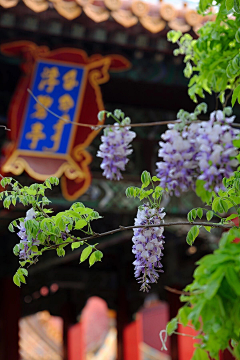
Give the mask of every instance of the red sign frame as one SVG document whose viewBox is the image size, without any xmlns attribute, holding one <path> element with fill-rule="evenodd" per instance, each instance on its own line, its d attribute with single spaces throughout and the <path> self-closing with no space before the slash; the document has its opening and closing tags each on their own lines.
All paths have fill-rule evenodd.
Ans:
<svg viewBox="0 0 240 360">
<path fill-rule="evenodd" d="M 89 165 L 92 159 L 86 148 L 98 134 L 99 130 L 94 130 L 90 127 L 75 126 L 73 140 L 67 155 L 60 157 L 53 154 L 43 153 L 38 156 L 34 153 L 29 155 L 18 149 L 17 145 L 20 134 L 26 108 L 30 95 L 27 91 L 30 86 L 36 61 L 40 59 L 56 61 L 60 63 L 80 65 L 86 69 L 85 83 L 77 118 L 76 122 L 97 126 L 100 124 L 97 115 L 99 111 L 104 109 L 100 85 L 109 81 L 109 70 L 114 71 L 122 71 L 127 69 L 131 66 L 129 61 L 122 56 L 118 55 L 110 55 L 104 56 L 97 54 L 90 57 L 82 50 L 71 48 L 62 48 L 51 51 L 45 46 L 39 46 L 31 42 L 25 41 L 20 41 L 11 43 L 3 44 L 0 49 L 3 53 L 9 56 L 20 56 L 23 60 L 21 67 L 23 71 L 23 75 L 19 82 L 10 105 L 8 117 L 9 137 L 10 142 L 4 147 L 3 151 L 5 158 L 1 168 L 3 173 L 11 173 L 15 175 L 20 175 L 24 170 L 33 178 L 39 181 L 43 181 L 47 178 L 51 176 L 61 177 L 61 185 L 63 196 L 69 200 L 74 200 L 83 194 L 89 188 L 91 181 L 91 176 Z"/>
</svg>

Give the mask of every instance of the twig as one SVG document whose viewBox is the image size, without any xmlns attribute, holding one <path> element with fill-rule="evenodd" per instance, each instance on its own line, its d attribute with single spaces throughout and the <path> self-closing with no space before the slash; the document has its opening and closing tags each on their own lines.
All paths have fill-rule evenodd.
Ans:
<svg viewBox="0 0 240 360">
<path fill-rule="evenodd" d="M 27 89 L 28 93 L 34 98 L 34 100 L 48 112 L 57 118 L 67 123 L 72 123 L 70 124 L 82 127 L 87 127 L 93 129 L 108 128 L 113 126 L 111 125 L 98 125 L 100 124 L 94 125 L 81 123 L 75 122 L 70 121 L 72 120 L 68 120 L 63 117 L 58 115 L 52 111 L 42 104 L 32 92 L 30 89 Z M 168 121 L 164 121 L 147 123 L 142 123 L 126 125 L 120 125 L 123 127 L 130 127 L 128 126 L 135 127 L 142 127 L 151 126 L 164 125 L 172 123 L 180 122 L 180 120 L 172 120 Z"/>
<path fill-rule="evenodd" d="M 95 125 L 73 122 L 70 120 L 68 120 L 63 117 L 58 115 L 52 111 L 42 104 L 32 92 L 30 89 L 27 89 L 28 93 L 32 96 L 37 103 L 44 108 L 47 112 L 51 114 L 55 117 L 67 123 L 70 123 L 77 126 L 91 128 L 92 130 L 96 130 L 105 128 L 109 128 L 113 126 L 114 125 L 103 125 L 99 124 Z M 118 125 L 121 127 L 139 127 L 160 126 L 164 125 L 178 123 L 182 121 L 178 119 L 179 120 L 171 120 L 155 122 L 141 123 L 132 123 L 129 125 Z M 235 127 L 240 127 L 240 124 L 234 123 L 228 125 Z M 198 119 L 200 120 L 195 120 L 200 122 L 206 120 L 202 120 Z"/>
<path fill-rule="evenodd" d="M 184 336 L 190 337 L 194 339 L 197 339 L 197 336 L 188 334 L 186 334 L 174 331 L 174 334 Z"/>
<path fill-rule="evenodd" d="M 188 296 L 201 294 L 205 291 L 199 290 L 201 291 L 188 292 L 182 291 L 172 288 L 168 286 L 163 287 L 168 291 L 179 295 L 184 295 Z"/>
<path fill-rule="evenodd" d="M 172 288 L 168 286 L 163 287 L 168 291 L 179 295 L 189 295 L 189 292 L 182 291 Z"/>
</svg>

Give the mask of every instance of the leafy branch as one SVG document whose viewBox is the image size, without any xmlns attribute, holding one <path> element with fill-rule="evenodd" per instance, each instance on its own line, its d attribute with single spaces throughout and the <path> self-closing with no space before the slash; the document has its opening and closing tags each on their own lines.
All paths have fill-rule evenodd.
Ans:
<svg viewBox="0 0 240 360">
<path fill-rule="evenodd" d="M 239 192 L 239 184 L 236 188 L 235 179 L 224 180 L 227 191 L 221 192 L 221 196 L 214 195 L 208 205 L 212 206 L 213 211 L 203 208 L 192 209 L 188 216 L 188 221 L 165 222 L 160 219 L 158 223 L 138 224 L 130 226 L 119 226 L 119 228 L 102 233 L 95 233 L 91 227 L 91 222 L 101 218 L 99 213 L 79 202 L 73 203 L 69 210 L 64 211 L 54 215 L 52 209 L 46 208 L 51 202 L 45 195 L 46 190 L 59 183 L 59 179 L 52 177 L 46 180 L 43 184 L 33 184 L 28 187 L 22 186 L 19 182 L 12 178 L 4 177 L 1 181 L 1 185 L 8 188 L 0 194 L 0 200 L 3 200 L 3 206 L 8 209 L 11 205 L 16 206 L 17 202 L 21 203 L 25 206 L 32 206 L 32 210 L 28 211 L 26 218 L 16 219 L 9 224 L 9 230 L 12 232 L 19 230 L 18 235 L 21 239 L 19 244 L 15 245 L 13 250 L 15 255 L 19 256 L 21 269 L 20 267 L 14 277 L 14 282 L 19 286 L 24 280 L 25 272 L 21 270 L 25 266 L 30 266 L 36 263 L 40 255 L 49 250 L 56 250 L 58 256 L 65 256 L 65 246 L 70 245 L 73 250 L 83 246 L 85 247 L 81 253 L 80 262 L 84 261 L 89 258 L 89 263 L 91 267 L 96 261 L 101 261 L 103 254 L 97 248 L 98 243 L 91 245 L 89 241 L 94 240 L 123 231 L 129 230 L 140 229 L 163 228 L 171 226 L 191 226 L 187 236 L 187 241 L 191 246 L 199 233 L 199 228 L 204 227 L 208 232 L 213 228 L 231 229 L 236 227 L 231 221 L 236 215 L 231 215 L 224 220 L 217 212 L 227 212 L 230 207 L 232 198 L 233 200 Z M 126 191 L 126 197 L 137 197 L 142 201 L 147 202 L 150 209 L 160 209 L 162 196 L 167 189 L 163 189 L 159 185 L 155 185 L 160 179 L 155 176 L 151 177 L 150 172 L 144 171 L 141 176 L 142 187 L 129 187 Z M 72 230 L 80 231 L 82 237 L 78 237 L 71 234 Z M 210 222 L 214 215 L 220 218 L 220 222 Z M 226 199 L 230 187 L 236 190 Z M 201 220 L 205 211 L 206 215 L 206 222 Z M 195 221 L 198 217 L 201 221 Z"/>
</svg>

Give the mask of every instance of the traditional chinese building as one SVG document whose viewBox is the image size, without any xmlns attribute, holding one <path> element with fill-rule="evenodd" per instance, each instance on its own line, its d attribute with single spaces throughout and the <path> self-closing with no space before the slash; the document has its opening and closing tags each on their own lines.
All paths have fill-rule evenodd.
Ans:
<svg viewBox="0 0 240 360">
<path fill-rule="evenodd" d="M 92 115 L 103 107 L 110 111 L 120 107 L 135 123 L 173 120 L 181 107 L 190 111 L 195 107 L 187 95 L 187 83 L 183 76 L 182 60 L 172 56 L 172 46 L 167 42 L 166 34 L 169 29 L 181 30 L 196 36 L 197 29 L 208 19 L 198 15 L 192 2 L 184 3 L 173 1 L 154 3 L 116 0 L 92 1 L 0 0 L 0 124 L 10 126 L 11 133 L 0 128 L 2 154 L 1 165 L 3 173 L 10 173 L 25 185 L 44 180 L 47 175 L 54 174 L 62 178 L 61 186 L 55 188 L 49 195 L 55 212 L 69 208 L 73 200 L 78 200 L 100 212 L 104 218 L 93 224 L 94 230 L 99 233 L 122 226 L 132 225 L 139 203 L 125 198 L 125 189 L 131 184 L 139 184 L 139 174 L 145 169 L 154 174 L 160 135 L 166 128 L 162 126 L 136 128 L 137 137 L 133 144 L 134 151 L 122 181 L 112 182 L 103 178 L 100 169 L 100 159 L 95 156 L 100 143 L 99 130 L 76 130 L 69 121 L 89 122 L 90 126 L 96 126 L 98 119 Z M 178 294 L 166 290 L 166 286 L 181 290 L 191 280 L 195 261 L 212 250 L 219 236 L 217 232 L 213 234 L 210 242 L 202 235 L 190 249 L 184 240 L 188 229 L 176 226 L 165 232 L 166 240 L 164 261 L 164 273 L 149 295 L 139 292 L 139 286 L 133 276 L 133 255 L 131 251 L 131 231 L 112 235 L 99 241 L 99 247 L 104 253 L 103 261 L 89 269 L 88 264 L 79 264 L 80 251 L 68 250 L 64 258 L 60 258 L 54 253 L 45 254 L 40 262 L 30 268 L 27 284 L 18 289 L 12 282 L 12 277 L 17 268 L 18 260 L 12 253 L 12 247 L 17 241 L 17 235 L 9 233 L 7 228 L 10 221 L 25 214 L 25 209 L 19 205 L 7 211 L 0 205 L 0 224 L 1 237 L 0 280 L 2 294 L 0 302 L 0 360 L 32 359 L 107 360 L 104 349 L 108 348 L 114 359 L 123 360 L 157 359 L 188 360 L 191 355 L 183 353 L 184 345 L 173 336 L 167 352 L 162 351 L 158 334 L 169 318 L 175 315 L 179 305 Z M 164 203 L 170 219 L 185 219 L 189 209 L 199 201 L 191 192 L 183 198 L 165 198 Z M 81 144 L 79 159 L 73 157 L 73 149 L 79 145 L 78 140 Z M 30 88 L 43 107 L 26 92 L 26 86 Z M 56 119 L 47 112 L 50 108 L 62 118 Z M 209 97 L 210 111 L 214 103 Z M 96 325 L 94 335 L 90 330 Z M 99 334 L 105 334 L 104 340 Z"/>
</svg>

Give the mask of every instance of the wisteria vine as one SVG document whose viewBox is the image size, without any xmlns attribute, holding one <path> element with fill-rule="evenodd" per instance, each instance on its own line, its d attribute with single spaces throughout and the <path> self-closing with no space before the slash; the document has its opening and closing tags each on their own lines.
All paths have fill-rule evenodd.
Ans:
<svg viewBox="0 0 240 360">
<path fill-rule="evenodd" d="M 133 229 L 133 245 L 135 276 L 141 285 L 140 290 L 149 291 L 151 284 L 157 282 L 159 273 L 163 271 L 161 260 L 164 248 L 164 238 L 163 231 L 164 227 L 169 225 L 162 220 L 166 215 L 161 205 L 162 196 L 165 191 L 179 195 L 201 180 L 201 186 L 209 192 L 208 203 L 213 211 L 211 218 L 207 212 L 207 221 L 210 221 L 214 213 L 228 211 L 229 206 L 221 199 L 221 203 L 216 206 L 216 196 L 221 196 L 220 191 L 224 191 L 227 179 L 237 175 L 233 169 L 238 163 L 239 131 L 230 126 L 234 119 L 229 108 L 211 113 L 209 121 L 199 121 L 198 116 L 202 111 L 206 112 L 206 104 L 199 104 L 193 114 L 180 110 L 177 123 L 168 125 L 169 129 L 161 136 L 164 142 L 160 142 L 159 156 L 164 160 L 157 163 L 158 170 L 157 175 L 152 177 L 147 171 L 143 172 L 141 178 L 142 188 L 131 187 L 126 190 L 127 197 L 138 197 L 143 203 L 138 210 L 134 226 L 128 227 Z M 18 285 L 24 281 L 27 271 L 25 267 L 36 263 L 44 251 L 55 249 L 60 257 L 65 255 L 65 246 L 71 244 L 72 249 L 84 246 L 80 260 L 84 261 L 88 258 L 91 267 L 96 261 L 100 261 L 103 255 L 97 248 L 97 244 L 90 245 L 89 241 L 108 234 L 95 234 L 91 228 L 91 221 L 101 217 L 94 209 L 87 208 L 81 203 L 74 203 L 69 209 L 56 215 L 52 215 L 52 210 L 45 207 L 51 202 L 45 195 L 45 191 L 58 183 L 58 179 L 52 177 L 41 184 L 34 184 L 29 187 L 23 187 L 15 180 L 11 178 L 3 178 L 1 182 L 2 186 L 11 186 L 12 190 L 0 193 L 0 199 L 5 198 L 3 202 L 4 207 L 9 208 L 10 204 L 16 205 L 17 201 L 32 207 L 27 212 L 26 217 L 13 221 L 8 228 L 13 232 L 15 226 L 18 230 L 18 235 L 21 240 L 14 248 L 14 252 L 19 258 L 21 266 L 14 277 L 14 282 Z M 127 156 L 132 153 L 131 142 L 137 134 L 129 129 L 131 121 L 121 110 L 117 109 L 113 112 L 101 111 L 98 116 L 100 121 L 106 116 L 114 119 L 117 123 L 104 129 L 103 142 L 100 146 L 97 156 L 103 158 L 101 166 L 104 175 L 110 180 L 118 180 L 122 178 L 122 174 L 128 161 Z M 187 236 L 187 243 L 192 244 L 198 234 L 201 227 L 205 227 L 208 232 L 210 227 L 220 225 L 213 223 L 207 224 L 203 222 L 199 223 L 195 222 Z M 190 213 L 187 219 L 189 223 L 203 216 L 203 210 L 199 209 Z M 71 235 L 71 230 L 78 230 L 86 236 L 76 237 Z M 226 222 L 222 219 L 220 226 L 225 226 Z"/>
</svg>

